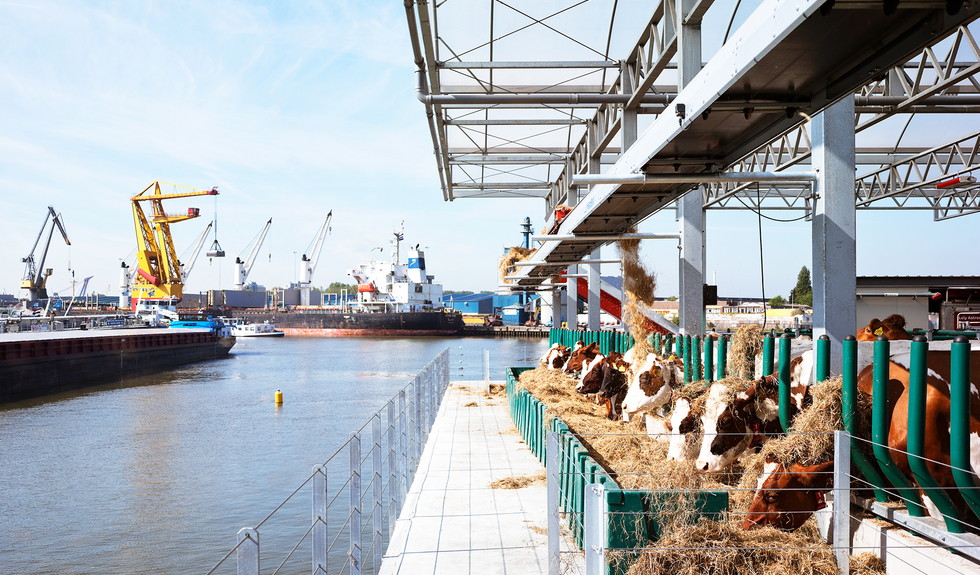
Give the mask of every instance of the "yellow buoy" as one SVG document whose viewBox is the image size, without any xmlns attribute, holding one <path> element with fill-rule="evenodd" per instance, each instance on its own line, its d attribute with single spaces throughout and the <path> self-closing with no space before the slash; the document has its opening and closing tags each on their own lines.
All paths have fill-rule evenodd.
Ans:
<svg viewBox="0 0 980 575">
<path fill-rule="evenodd" d="M 283 395 L 281 391 L 277 389 L 275 393 L 275 403 L 278 404 L 282 404 L 283 402 Z"/>
</svg>

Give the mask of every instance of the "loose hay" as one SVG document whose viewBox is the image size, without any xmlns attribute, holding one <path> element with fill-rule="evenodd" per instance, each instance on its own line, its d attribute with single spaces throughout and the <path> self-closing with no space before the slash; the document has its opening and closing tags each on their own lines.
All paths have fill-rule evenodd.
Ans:
<svg viewBox="0 0 980 575">
<path fill-rule="evenodd" d="M 512 280 L 504 279 L 513 273 L 516 268 L 513 264 L 526 260 L 534 253 L 535 249 L 531 248 L 515 247 L 511 247 L 501 259 L 498 265 L 498 271 L 500 279 L 503 283 L 512 283 Z"/>
<path fill-rule="evenodd" d="M 541 473 L 534 476 L 519 476 L 509 477 L 493 481 L 488 485 L 492 489 L 520 489 L 534 484 L 546 482 L 546 473 Z"/>
<path fill-rule="evenodd" d="M 882 575 L 886 573 L 886 566 L 883 560 L 879 557 L 869 552 L 850 556 L 850 575 Z"/>
<path fill-rule="evenodd" d="M 755 357 L 762 351 L 762 328 L 757 325 L 748 325 L 738 328 L 732 337 L 731 346 L 729 353 L 728 370 L 731 375 L 745 379 L 754 379 Z"/>
<path fill-rule="evenodd" d="M 814 544 L 817 533 L 787 533 L 771 528 L 748 531 L 741 530 L 736 523 L 704 520 L 694 525 L 673 527 L 657 544 L 656 549 L 644 551 L 628 570 L 629 575 L 669 573 L 673 575 L 750 575 L 836 575 L 838 571 L 831 548 Z"/>
<path fill-rule="evenodd" d="M 656 283 L 654 275 L 645 268 L 639 258 L 639 239 L 624 239 L 616 242 L 622 262 L 623 291 L 625 295 L 625 300 L 622 312 L 622 320 L 635 340 L 634 353 L 638 361 L 642 361 L 652 349 L 648 341 L 649 333 L 645 327 L 644 317 L 641 311 L 641 306 L 648 307 L 653 304 Z M 636 228 L 632 227 L 625 233 L 636 233 Z"/>
<path fill-rule="evenodd" d="M 463 407 L 477 407 L 478 405 L 478 403 L 474 402 L 469 402 L 465 404 L 464 403 Z"/>
<path fill-rule="evenodd" d="M 502 397 L 506 396 L 506 385 L 502 384 L 489 384 L 488 388 L 485 394 L 488 397 Z"/>
</svg>

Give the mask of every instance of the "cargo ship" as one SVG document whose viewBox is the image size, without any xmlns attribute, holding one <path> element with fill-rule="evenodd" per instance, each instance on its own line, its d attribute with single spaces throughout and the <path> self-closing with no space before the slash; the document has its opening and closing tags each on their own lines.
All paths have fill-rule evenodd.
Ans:
<svg viewBox="0 0 980 575">
<path fill-rule="evenodd" d="M 417 245 L 410 249 L 406 264 L 400 260 L 403 232 L 394 232 L 393 255 L 391 261 L 373 260 L 362 263 L 348 274 L 357 282 L 357 294 L 352 302 L 345 298 L 339 304 L 327 306 L 297 306 L 269 309 L 246 309 L 228 310 L 232 316 L 253 323 L 269 322 L 288 336 L 322 336 L 326 337 L 371 336 L 397 337 L 410 336 L 453 336 L 463 332 L 463 319 L 459 312 L 442 306 L 443 289 L 427 271 L 424 252 Z"/>
<path fill-rule="evenodd" d="M 229 328 L 216 321 L 198 322 L 173 322 L 171 327 L 130 327 L 49 331 L 22 331 L 11 333 L 0 333 L 0 403 L 12 402 L 90 386 L 121 382 L 126 377 L 166 371 L 183 364 L 226 357 L 235 342 Z"/>
</svg>

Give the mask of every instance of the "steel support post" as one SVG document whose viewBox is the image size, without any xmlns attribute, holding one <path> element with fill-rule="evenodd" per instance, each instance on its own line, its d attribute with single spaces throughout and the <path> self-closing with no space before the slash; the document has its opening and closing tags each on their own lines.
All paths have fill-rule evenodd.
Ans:
<svg viewBox="0 0 980 575">
<path fill-rule="evenodd" d="M 383 537 L 383 509 L 382 502 L 383 498 L 382 471 L 382 451 L 381 446 L 382 438 L 382 421 L 379 413 L 373 418 L 372 427 L 372 441 L 373 493 L 374 503 L 372 513 L 373 535 L 372 540 L 373 562 L 374 572 L 379 573 L 382 559 L 384 542 Z"/>
<path fill-rule="evenodd" d="M 552 319 L 551 324 L 553 328 L 560 328 L 565 316 L 563 312 L 562 299 L 562 291 L 558 289 L 553 289 L 551 293 L 551 297 Z"/>
<path fill-rule="evenodd" d="M 362 538 L 361 511 L 361 470 L 360 466 L 361 458 L 360 439 L 359 434 L 355 433 L 351 437 L 349 446 L 350 482 L 349 500 L 350 508 L 350 544 L 349 548 L 350 566 L 351 575 L 360 575 L 362 566 L 361 562 Z"/>
<path fill-rule="evenodd" d="M 409 488 L 409 472 L 408 437 L 408 417 L 406 393 L 403 388 L 398 395 L 398 403 L 399 419 L 398 431 L 400 445 L 399 456 L 400 463 L 399 465 L 400 479 L 398 483 L 399 503 L 404 502 Z"/>
<path fill-rule="evenodd" d="M 680 294 L 679 323 L 681 333 L 691 335 L 702 333 L 704 328 L 704 315 L 703 294 L 705 259 L 705 215 L 701 194 L 696 190 L 687 193 L 678 200 L 678 216 L 680 221 L 681 247 L 679 262 L 679 290 Z M 688 22 L 686 17 L 694 4 L 694 0 L 675 0 L 676 13 L 679 17 L 677 36 L 678 88 L 682 89 L 695 77 L 702 67 L 701 32 L 700 22 Z"/>
<path fill-rule="evenodd" d="M 812 225 L 813 309 L 814 339 L 825 334 L 831 339 L 831 371 L 839 374 L 842 341 L 848 335 L 853 335 L 856 328 L 856 218 L 854 195 L 855 151 L 854 116 L 854 98 L 845 98 L 814 117 L 811 123 L 812 164 L 818 178 L 814 185 L 814 208 Z"/>
<path fill-rule="evenodd" d="M 850 437 L 846 432 L 838 430 L 834 436 L 835 450 L 833 486 L 834 499 L 832 515 L 833 529 L 832 539 L 834 553 L 839 573 L 845 575 L 849 574 L 850 536 L 850 476 L 851 452 Z"/>
<path fill-rule="evenodd" d="M 237 541 L 238 545 L 236 552 L 237 570 L 237 575 L 260 575 L 259 534 L 257 530 L 250 528 L 242 528 L 238 533 Z"/>
<path fill-rule="evenodd" d="M 585 575 L 605 575 L 605 554 L 606 536 L 604 507 L 605 503 L 605 489 L 603 484 L 594 483 L 586 486 L 584 490 L 584 533 Z"/>
<path fill-rule="evenodd" d="M 567 277 L 566 282 L 566 304 L 567 308 L 566 323 L 567 329 L 576 330 L 578 323 L 577 301 L 578 295 L 578 280 L 574 277 Z M 577 275 L 579 273 L 577 264 L 576 266 L 568 266 L 567 276 Z"/>
<path fill-rule="evenodd" d="M 560 471 L 558 434 L 552 430 L 547 433 L 546 459 L 547 516 L 548 559 L 548 575 L 559 575 L 560 567 L 560 512 L 559 505 Z"/>
<path fill-rule="evenodd" d="M 601 327 L 600 316 L 601 309 L 600 294 L 600 264 L 595 263 L 586 265 L 588 278 L 587 319 L 587 329 L 593 331 L 599 331 Z M 591 253 L 590 259 L 595 260 L 600 259 L 599 249 Z"/>
<path fill-rule="evenodd" d="M 312 515 L 313 522 L 312 539 L 312 575 L 328 575 L 327 569 L 328 532 L 327 514 L 328 510 L 328 480 L 326 467 L 322 465 L 312 467 L 314 474 L 313 478 Z"/>
<path fill-rule="evenodd" d="M 400 513 L 401 506 L 399 500 L 398 462 L 395 455 L 398 438 L 395 425 L 395 406 L 394 401 L 389 401 L 387 405 L 387 418 L 388 424 L 387 433 L 388 487 L 388 527 L 387 532 L 389 539 L 393 532 L 395 521 Z"/>
</svg>

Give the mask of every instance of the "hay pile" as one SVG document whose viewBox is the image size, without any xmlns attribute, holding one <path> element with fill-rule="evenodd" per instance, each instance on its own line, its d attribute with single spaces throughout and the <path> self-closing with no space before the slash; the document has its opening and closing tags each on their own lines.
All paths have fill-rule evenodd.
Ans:
<svg viewBox="0 0 980 575">
<path fill-rule="evenodd" d="M 519 476 L 509 477 L 493 481 L 488 485 L 492 489 L 520 489 L 535 484 L 544 483 L 546 480 L 546 473 L 541 473 L 534 476 Z"/>
<path fill-rule="evenodd" d="M 829 547 L 816 545 L 820 535 L 814 530 L 804 532 L 807 526 L 794 533 L 786 533 L 772 528 L 744 531 L 734 522 L 704 520 L 694 525 L 671 524 L 665 536 L 658 541 L 656 549 L 643 552 L 627 571 L 629 575 L 669 573 L 673 575 L 751 575 L 834 575 L 838 573 L 832 551 Z"/>
<path fill-rule="evenodd" d="M 755 365 L 755 356 L 761 353 L 763 333 L 761 327 L 757 325 L 748 325 L 738 328 L 732 337 L 727 368 L 729 374 L 744 379 L 754 379 Z"/>
<path fill-rule="evenodd" d="M 513 282 L 504 278 L 514 273 L 515 269 L 514 264 L 529 259 L 536 249 L 531 248 L 515 247 L 511 247 L 501 259 L 498 265 L 498 272 L 501 283 L 511 283 Z"/>
<path fill-rule="evenodd" d="M 696 471 L 690 462 L 675 462 L 666 459 L 667 444 L 649 438 L 642 427 L 644 418 L 636 417 L 629 423 L 608 420 L 605 415 L 605 408 L 575 391 L 575 381 L 559 371 L 538 368 L 521 373 L 518 385 L 528 390 L 546 406 L 546 426 L 553 417 L 560 417 L 580 439 L 593 458 L 608 471 L 624 489 L 661 489 L 666 485 L 678 488 L 699 489 L 720 488 L 719 477 L 707 476 Z"/>
<path fill-rule="evenodd" d="M 645 328 L 644 316 L 641 312 L 641 306 L 650 307 L 654 300 L 654 292 L 656 284 L 654 275 L 645 268 L 639 258 L 639 239 L 624 239 L 616 242 L 622 260 L 624 303 L 622 313 L 622 320 L 629 330 L 636 343 L 634 353 L 637 360 L 642 361 L 652 349 L 648 341 L 649 333 Z M 636 233 L 636 228 L 632 227 L 625 233 Z"/>
</svg>

